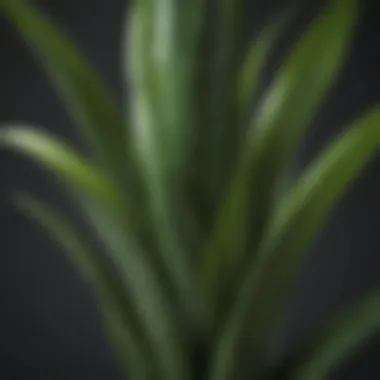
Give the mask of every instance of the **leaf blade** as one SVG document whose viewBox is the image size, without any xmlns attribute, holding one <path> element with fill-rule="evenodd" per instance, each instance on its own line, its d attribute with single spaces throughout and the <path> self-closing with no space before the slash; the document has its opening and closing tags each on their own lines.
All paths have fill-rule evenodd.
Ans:
<svg viewBox="0 0 380 380">
<path fill-rule="evenodd" d="M 281 379 L 308 380 L 317 380 L 327 378 L 332 371 L 337 366 L 350 354 L 356 349 L 365 343 L 367 339 L 380 332 L 380 292 L 378 291 L 351 305 L 347 310 L 335 317 L 328 323 L 315 331 L 307 343 L 301 345 L 291 357 L 289 361 L 285 360 L 283 364 L 286 373 L 281 374 Z"/>
<path fill-rule="evenodd" d="M 161 116 L 160 124 L 162 149 L 163 158 L 171 176 L 177 180 L 186 169 L 189 163 L 189 156 L 194 138 L 191 126 L 194 118 L 194 111 L 193 107 L 195 64 L 194 60 L 199 36 L 199 25 L 202 7 L 200 0 L 178 2 L 174 0 L 160 0 L 152 2 L 151 54 L 152 68 L 154 72 L 156 96 L 156 104 Z"/>
<path fill-rule="evenodd" d="M 251 109 L 252 101 L 255 97 L 257 93 L 259 85 L 260 77 L 264 69 L 270 55 L 273 50 L 274 46 L 279 38 L 281 33 L 288 21 L 290 13 L 291 12 L 287 11 L 279 14 L 267 25 L 262 29 L 257 37 L 253 40 L 240 69 L 240 73 L 238 79 L 238 89 L 237 93 L 240 112 L 240 116 L 244 121 L 251 113 Z"/>
<path fill-rule="evenodd" d="M 148 364 L 146 360 L 144 349 L 141 345 L 141 337 L 137 336 L 136 328 L 132 328 L 133 324 L 129 318 L 129 313 L 125 308 L 129 309 L 130 305 L 126 302 L 116 298 L 119 290 L 114 288 L 113 280 L 110 281 L 111 275 L 102 261 L 94 253 L 87 244 L 66 221 L 42 202 L 24 193 L 19 193 L 14 196 L 14 200 L 17 207 L 40 225 L 65 251 L 70 260 L 77 268 L 82 275 L 87 278 L 88 282 L 94 290 L 102 308 L 101 309 L 106 322 L 106 326 L 121 364 L 125 367 L 126 375 L 135 377 L 141 380 L 148 379 Z"/>
<path fill-rule="evenodd" d="M 126 74 L 131 77 L 135 97 L 135 101 L 132 105 L 131 113 L 133 118 L 133 127 L 136 157 L 139 163 L 147 194 L 149 207 L 152 213 L 152 221 L 153 229 L 159 248 L 162 260 L 169 277 L 177 292 L 177 302 L 184 313 L 188 317 L 199 326 L 203 324 L 201 307 L 198 303 L 198 292 L 194 275 L 190 262 L 190 257 L 179 236 L 177 224 L 182 221 L 175 220 L 175 210 L 178 200 L 179 178 L 169 176 L 162 154 L 162 146 L 159 131 L 160 124 L 156 122 L 156 117 L 160 118 L 155 107 L 155 90 L 151 77 L 153 69 L 150 54 L 151 32 L 151 4 L 138 4 L 132 10 L 130 16 L 130 49 L 129 53 L 132 58 L 130 72 Z"/>
<path fill-rule="evenodd" d="M 52 169 L 72 185 L 79 206 L 88 220 L 97 232 L 106 248 L 113 265 L 121 272 L 121 278 L 126 292 L 130 297 L 132 303 L 136 309 L 141 311 L 141 320 L 142 328 L 147 336 L 151 341 L 163 378 L 175 379 L 179 377 L 186 379 L 187 373 L 184 349 L 181 343 L 181 335 L 177 330 L 177 325 L 170 314 L 170 309 L 168 297 L 162 290 L 162 284 L 156 270 L 137 240 L 131 234 L 131 217 L 125 208 L 124 198 L 120 197 L 111 183 L 87 164 L 71 149 L 60 141 L 48 135 L 29 128 L 9 128 L 0 133 L 0 142 L 23 153 L 28 155 Z"/>
<path fill-rule="evenodd" d="M 252 259 L 226 326 L 218 346 L 216 361 L 214 379 L 226 378 L 228 371 L 227 366 L 239 344 L 239 340 L 246 332 L 250 338 L 248 351 L 257 358 L 258 363 L 264 363 L 270 333 L 282 314 L 285 299 L 289 296 L 296 275 L 310 242 L 322 226 L 334 204 L 372 156 L 380 143 L 380 109 L 376 108 L 361 119 L 347 132 L 331 144 L 292 189 L 279 207 L 269 225 L 257 256 Z M 252 365 L 247 357 L 246 365 L 250 366 L 254 372 L 259 370 L 257 363 Z M 253 305 L 260 305 L 254 312 Z"/>
<path fill-rule="evenodd" d="M 66 106 L 68 112 L 77 125 L 84 138 L 100 157 L 110 170 L 117 170 L 119 176 L 126 163 L 126 142 L 122 115 L 108 89 L 93 67 L 89 64 L 81 53 L 60 28 L 45 14 L 27 1 L 21 0 L 3 0 L 2 5 L 2 10 L 25 41 L 29 44 L 49 75 Z"/>
<path fill-rule="evenodd" d="M 327 10 L 317 18 L 309 29 L 300 39 L 295 49 L 276 76 L 257 113 L 246 136 L 246 144 L 242 149 L 234 176 L 228 189 L 210 239 L 205 248 L 204 257 L 200 272 L 201 281 L 208 294 L 208 299 L 212 304 L 215 300 L 220 279 L 240 269 L 247 252 L 255 252 L 270 214 L 272 202 L 275 195 L 277 182 L 281 180 L 282 174 L 294 157 L 295 151 L 311 119 L 319 107 L 324 96 L 330 88 L 333 80 L 345 56 L 352 32 L 352 27 L 356 14 L 356 0 L 333 0 Z"/>
<path fill-rule="evenodd" d="M 120 271 L 124 285 L 130 295 L 131 300 L 139 315 L 139 319 L 157 363 L 159 379 L 189 379 L 191 373 L 186 354 L 186 347 L 184 346 L 183 333 L 180 329 L 180 323 L 175 319 L 170 302 L 170 294 L 165 293 L 157 269 L 137 239 L 131 234 L 128 225 L 123 218 L 88 199 L 84 198 L 81 203 L 83 211 L 105 246 L 114 264 Z"/>
<path fill-rule="evenodd" d="M 205 172 L 204 176 L 210 201 L 217 200 L 217 205 L 230 174 L 232 157 L 235 153 L 238 136 L 233 126 L 237 110 L 236 91 L 237 69 L 240 58 L 242 46 L 242 31 L 239 19 L 244 11 L 244 3 L 240 0 L 223 0 L 215 3 L 210 2 L 212 15 L 215 20 L 214 33 L 211 32 L 211 40 L 209 57 L 206 87 L 206 97 L 205 101 L 207 105 L 206 114 L 206 150 L 206 158 L 202 168 Z M 209 28 L 209 24 L 204 27 Z"/>
<path fill-rule="evenodd" d="M 47 168 L 70 184 L 75 189 L 91 194 L 95 199 L 100 200 L 111 207 L 115 208 L 119 207 L 119 198 L 118 200 L 116 189 L 110 181 L 83 157 L 82 157 L 69 145 L 50 134 L 38 128 L 21 124 L 3 126 L 0 131 L 0 145 L 27 156 Z"/>
</svg>

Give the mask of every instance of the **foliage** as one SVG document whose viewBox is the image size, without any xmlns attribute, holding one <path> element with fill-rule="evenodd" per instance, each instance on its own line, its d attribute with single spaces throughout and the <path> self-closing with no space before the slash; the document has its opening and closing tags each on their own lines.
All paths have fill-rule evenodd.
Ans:
<svg viewBox="0 0 380 380">
<path fill-rule="evenodd" d="M 287 191 L 282 191 L 280 185 L 312 120 L 332 86 L 347 56 L 357 12 L 356 0 L 332 0 L 302 35 L 262 96 L 258 97 L 261 76 L 269 56 L 287 18 L 282 15 L 262 30 L 250 45 L 245 43 L 243 23 L 244 4 L 235 0 L 135 0 L 128 12 L 125 46 L 125 76 L 130 95 L 128 104 L 120 108 L 97 73 L 80 51 L 49 17 L 26 0 L 1 0 L 1 10 L 29 45 L 53 82 L 73 121 L 94 153 L 94 158 L 87 158 L 68 143 L 38 128 L 18 124 L 1 128 L 0 144 L 23 154 L 49 170 L 67 185 L 74 200 L 102 242 L 102 250 L 97 249 L 64 217 L 30 195 L 18 194 L 15 198 L 19 206 L 45 228 L 63 248 L 94 290 L 114 347 L 128 378 L 139 380 L 157 379 L 168 380 L 292 379 L 311 380 L 324 379 L 346 354 L 380 328 L 380 297 L 378 292 L 358 304 L 329 324 L 281 363 L 275 363 L 270 351 L 276 327 L 281 321 L 297 275 L 310 245 L 344 192 L 374 155 L 380 143 L 380 109 L 375 106 L 327 146 Z"/>
</svg>

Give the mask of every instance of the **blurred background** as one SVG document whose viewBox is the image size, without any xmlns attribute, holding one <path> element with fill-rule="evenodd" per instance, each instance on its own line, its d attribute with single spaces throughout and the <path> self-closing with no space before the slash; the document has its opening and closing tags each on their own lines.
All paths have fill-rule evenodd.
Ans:
<svg viewBox="0 0 380 380">
<path fill-rule="evenodd" d="M 12 208 L 8 197 L 14 189 L 26 189 L 67 207 L 54 181 L 21 158 L 0 151 L 0 379 L 79 380 L 119 380 L 121 376 L 110 352 L 93 299 L 85 285 L 65 259 L 61 251 L 54 246 L 37 227 L 32 225 Z M 380 286 L 379 218 L 380 202 L 380 159 L 373 161 L 337 208 L 327 227 L 314 246 L 300 279 L 289 313 L 285 328 L 279 337 L 279 350 L 284 353 L 291 348 L 315 326 L 348 302 Z M 337 83 L 311 128 L 299 158 L 299 168 L 304 167 L 326 142 L 332 136 L 344 128 L 345 124 L 373 104 L 380 101 L 380 23 L 380 1 L 361 0 L 357 31 L 349 59 Z M 0 24 L 0 121 L 27 121 L 41 125 L 79 144 L 74 129 L 39 66 L 35 63 L 26 47 L 2 18 Z M 120 47 L 123 20 L 126 13 L 126 0 L 59 1 L 46 0 L 35 2 L 48 11 L 78 42 L 107 80 L 120 99 L 122 94 Z M 380 379 L 380 337 L 373 339 L 353 357 L 348 359 L 331 378 L 340 380 Z M 266 77 L 270 77 L 299 33 L 322 6 L 324 1 L 308 0 L 300 3 L 292 24 L 284 34 L 272 59 Z M 249 2 L 251 8 L 247 15 L 252 32 L 257 31 L 275 12 L 286 4 L 285 0 L 258 0 Z"/>
</svg>

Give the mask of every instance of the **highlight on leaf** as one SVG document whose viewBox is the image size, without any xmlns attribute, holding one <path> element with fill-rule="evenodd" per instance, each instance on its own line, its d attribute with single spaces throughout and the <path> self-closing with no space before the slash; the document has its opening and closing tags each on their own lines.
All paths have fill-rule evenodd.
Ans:
<svg viewBox="0 0 380 380">
<path fill-rule="evenodd" d="M 53 172 L 76 189 L 89 193 L 95 198 L 113 207 L 119 207 L 117 191 L 111 182 L 93 165 L 84 158 L 65 142 L 55 137 L 50 133 L 38 128 L 21 124 L 3 126 L 0 131 L 0 145 L 12 150 L 16 151 L 32 159 Z"/>
<path fill-rule="evenodd" d="M 1 0 L 1 11 L 9 20 L 21 36 L 30 47 L 55 86 L 66 107 L 68 113 L 89 145 L 95 152 L 102 163 L 106 165 L 108 170 L 115 171 L 116 175 L 121 176 L 127 153 L 124 125 L 122 113 L 104 81 L 85 57 L 83 53 L 59 27 L 51 20 L 49 16 L 35 7 L 27 0 Z"/>
<path fill-rule="evenodd" d="M 245 125 L 251 116 L 253 101 L 257 95 L 261 78 L 270 54 L 273 52 L 275 45 L 288 21 L 290 15 L 290 11 L 285 11 L 276 16 L 270 23 L 261 30 L 257 38 L 254 39 L 247 53 L 240 71 L 238 81 L 238 87 L 237 96 L 239 100 L 242 125 Z"/>
</svg>

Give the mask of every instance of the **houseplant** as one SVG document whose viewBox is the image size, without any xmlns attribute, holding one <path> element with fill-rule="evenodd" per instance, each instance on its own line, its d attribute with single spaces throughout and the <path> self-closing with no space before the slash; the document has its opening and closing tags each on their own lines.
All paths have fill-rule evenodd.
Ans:
<svg viewBox="0 0 380 380">
<path fill-rule="evenodd" d="M 325 379 L 342 357 L 380 327 L 380 295 L 377 291 L 316 331 L 298 350 L 279 362 L 274 361 L 271 350 L 275 329 L 281 321 L 298 271 L 313 239 L 321 228 L 336 202 L 375 153 L 380 141 L 380 110 L 376 106 L 357 120 L 343 134 L 332 141 L 289 188 L 280 186 L 308 125 L 331 87 L 347 53 L 357 10 L 356 0 L 333 0 L 305 31 L 263 95 L 257 96 L 262 70 L 283 22 L 281 16 L 262 31 L 248 47 L 245 43 L 241 26 L 243 2 L 229 0 L 204 2 L 192 0 L 135 0 L 128 11 L 125 74 L 129 97 L 121 111 L 101 79 L 70 40 L 50 18 L 26 0 L 1 0 L 1 10 L 29 44 L 53 81 L 69 113 L 93 151 L 90 157 L 79 152 L 70 144 L 38 128 L 21 125 L 2 126 L 0 136 L 1 145 L 22 153 L 48 169 L 64 182 L 86 221 L 93 229 L 102 249 L 73 227 L 72 223 L 41 201 L 29 195 L 19 194 L 15 197 L 18 205 L 44 227 L 65 249 L 69 257 L 85 277 L 97 297 L 111 341 L 128 378 L 174 380 L 284 379 L 309 380 Z"/>
</svg>

